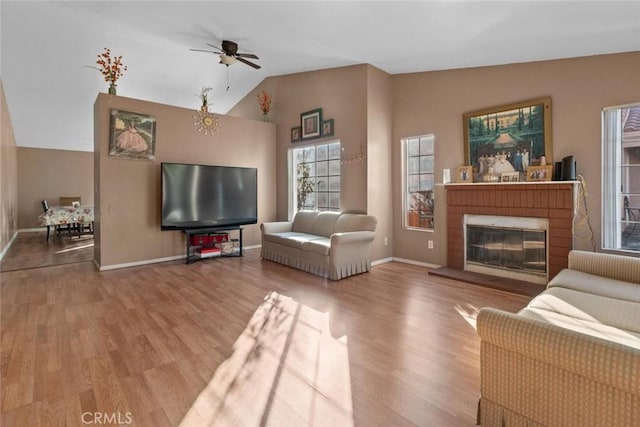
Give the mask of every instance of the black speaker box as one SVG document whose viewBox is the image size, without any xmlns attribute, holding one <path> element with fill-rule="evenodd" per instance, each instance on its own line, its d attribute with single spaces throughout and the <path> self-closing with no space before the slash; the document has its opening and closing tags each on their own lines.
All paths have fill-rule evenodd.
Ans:
<svg viewBox="0 0 640 427">
<path fill-rule="evenodd" d="M 560 181 L 563 180 L 562 173 L 562 162 L 559 161 L 554 163 L 553 179 L 556 181 Z"/>
<path fill-rule="evenodd" d="M 563 180 L 571 181 L 576 179 L 576 162 L 573 156 L 568 156 L 562 159 L 562 169 L 561 171 L 562 179 Z"/>
</svg>

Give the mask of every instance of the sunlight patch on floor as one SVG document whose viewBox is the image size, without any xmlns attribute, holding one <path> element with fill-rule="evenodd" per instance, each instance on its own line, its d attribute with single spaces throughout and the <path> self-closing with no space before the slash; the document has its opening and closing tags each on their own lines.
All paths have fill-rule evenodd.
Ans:
<svg viewBox="0 0 640 427">
<path fill-rule="evenodd" d="M 73 251 L 85 249 L 94 246 L 94 242 L 89 244 L 76 246 L 56 251 L 56 254 L 71 252 Z"/>
<path fill-rule="evenodd" d="M 331 334 L 329 316 L 299 303 L 288 297 L 272 292 L 257 309 L 243 332 L 234 344 L 232 355 L 220 365 L 208 385 L 199 395 L 180 424 L 184 427 L 198 426 L 265 425 L 281 426 L 285 425 L 354 426 L 347 337 L 334 338 Z"/>
<path fill-rule="evenodd" d="M 478 314 L 480 310 L 479 308 L 469 303 L 463 305 L 459 304 L 455 304 L 454 308 L 473 329 L 477 329 L 476 326 L 476 319 Z"/>
</svg>

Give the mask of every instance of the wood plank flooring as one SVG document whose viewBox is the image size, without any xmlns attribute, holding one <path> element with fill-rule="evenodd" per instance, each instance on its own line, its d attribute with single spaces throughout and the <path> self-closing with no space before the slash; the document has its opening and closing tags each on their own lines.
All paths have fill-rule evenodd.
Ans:
<svg viewBox="0 0 640 427">
<path fill-rule="evenodd" d="M 93 235 L 87 235 L 70 237 L 64 234 L 60 237 L 55 237 L 55 231 L 52 230 L 50 240 L 46 241 L 46 231 L 40 232 L 23 232 L 18 235 L 5 255 L 0 262 L 0 272 L 19 270 L 90 261 L 93 259 L 94 245 Z"/>
<path fill-rule="evenodd" d="M 258 250 L 248 250 L 243 258 L 214 259 L 187 265 L 179 261 L 98 273 L 91 262 L 15 271 L 2 273 L 0 287 L 0 423 L 3 427 L 53 425 L 82 426 L 86 425 L 189 426 L 213 425 L 428 426 L 474 426 L 479 387 L 479 341 L 473 327 L 475 313 L 484 305 L 515 311 L 526 305 L 531 298 L 428 275 L 426 268 L 396 263 L 378 265 L 369 273 L 334 282 L 260 259 Z"/>
</svg>

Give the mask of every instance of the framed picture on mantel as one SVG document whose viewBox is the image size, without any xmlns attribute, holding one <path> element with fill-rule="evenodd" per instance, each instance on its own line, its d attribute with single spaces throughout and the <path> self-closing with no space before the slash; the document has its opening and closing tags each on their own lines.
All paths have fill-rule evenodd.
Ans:
<svg viewBox="0 0 640 427">
<path fill-rule="evenodd" d="M 473 166 L 475 181 L 483 181 L 484 175 L 488 174 L 490 167 L 499 177 L 502 173 L 519 172 L 524 175 L 530 166 L 538 166 L 546 164 L 552 164 L 551 97 L 545 97 L 474 111 L 463 114 L 464 151 L 465 163 Z"/>
<path fill-rule="evenodd" d="M 460 166 L 457 171 L 457 175 L 456 180 L 457 183 L 469 183 L 473 182 L 473 179 L 472 166 Z"/>
</svg>

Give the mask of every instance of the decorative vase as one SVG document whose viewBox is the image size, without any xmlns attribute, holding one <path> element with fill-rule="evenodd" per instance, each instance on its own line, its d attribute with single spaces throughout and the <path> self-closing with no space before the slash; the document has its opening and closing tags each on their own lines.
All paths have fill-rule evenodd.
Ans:
<svg viewBox="0 0 640 427">
<path fill-rule="evenodd" d="M 488 171 L 483 177 L 483 181 L 486 182 L 498 182 L 501 178 L 495 173 L 493 168 L 489 167 Z"/>
<path fill-rule="evenodd" d="M 112 95 L 116 95 L 116 85 L 112 83 L 111 83 L 108 90 L 108 94 Z"/>
<path fill-rule="evenodd" d="M 268 113 L 264 113 L 262 117 L 264 122 L 269 122 L 269 120 Z"/>
</svg>

